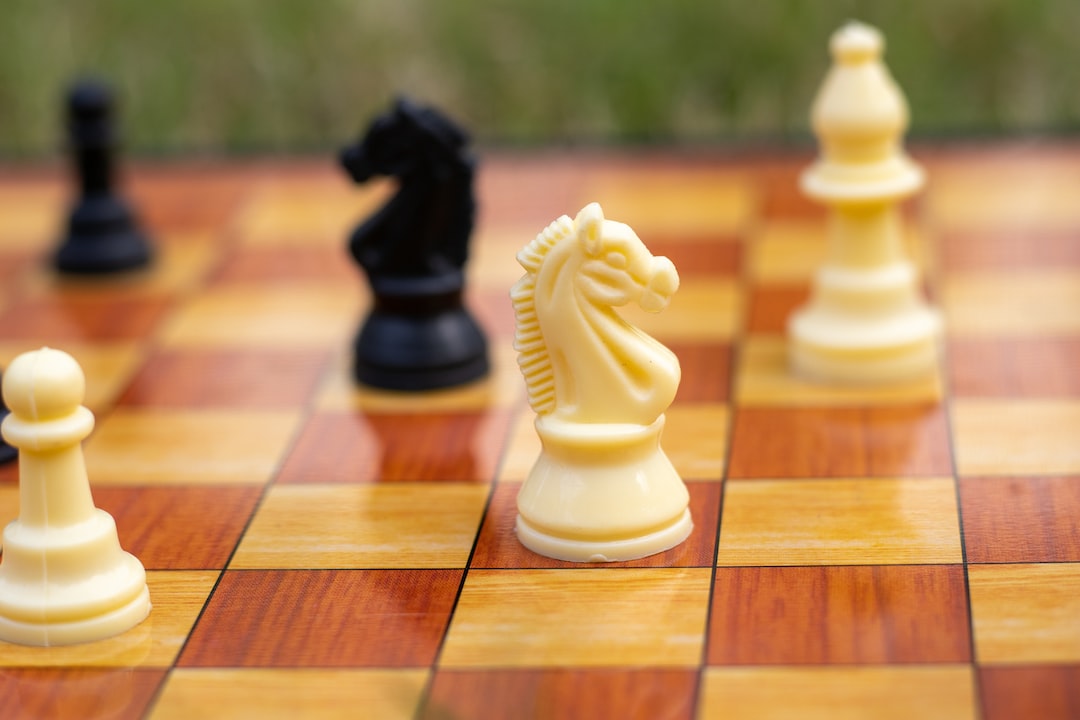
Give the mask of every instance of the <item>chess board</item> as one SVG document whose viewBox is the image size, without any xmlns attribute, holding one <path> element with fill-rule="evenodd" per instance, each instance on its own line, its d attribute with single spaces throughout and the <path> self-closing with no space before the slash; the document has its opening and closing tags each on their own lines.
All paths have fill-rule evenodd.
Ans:
<svg viewBox="0 0 1080 720">
<path fill-rule="evenodd" d="M 69 351 L 83 364 L 97 426 L 84 447 L 96 503 L 116 517 L 122 545 L 145 564 L 154 609 L 148 621 L 120 637 L 90 645 L 41 649 L 0 644 L 0 716 L 7 718 L 792 718 L 1067 718 L 1080 713 L 1080 145 L 1012 145 L 914 148 L 932 180 L 905 210 L 905 237 L 947 324 L 939 377 L 891 387 L 818 387 L 789 377 L 785 364 L 784 318 L 804 300 L 825 243 L 825 210 L 801 197 L 795 183 L 810 154 L 737 156 L 667 152 L 488 153 L 477 186 L 481 210 L 469 267 L 468 301 L 491 340 L 493 372 L 483 383 L 413 396 L 356 388 L 349 380 L 350 341 L 371 298 L 345 251 L 347 233 L 391 191 L 390 185 L 352 186 L 329 160 L 159 163 L 126 168 L 125 187 L 157 246 L 153 270 L 120 278 L 76 281 L 57 277 L 46 268 L 69 198 L 63 167 L 14 167 L 0 171 L 0 365 L 43 344 Z M 630 316 L 678 354 L 684 375 L 665 430 L 663 445 L 689 487 L 695 528 L 687 543 L 659 555 L 628 563 L 571 565 L 530 554 L 514 539 L 515 495 L 539 449 L 513 350 L 509 287 L 522 273 L 513 255 L 551 220 L 593 200 L 678 266 L 683 285 L 663 314 Z M 17 516 L 17 470 L 0 468 L 0 522 Z"/>
</svg>

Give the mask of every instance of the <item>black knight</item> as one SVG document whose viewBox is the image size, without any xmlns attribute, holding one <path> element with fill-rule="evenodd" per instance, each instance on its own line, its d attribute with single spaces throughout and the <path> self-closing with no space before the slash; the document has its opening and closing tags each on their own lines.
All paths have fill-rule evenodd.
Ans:
<svg viewBox="0 0 1080 720">
<path fill-rule="evenodd" d="M 437 111 L 399 99 L 390 111 L 376 118 L 360 141 L 342 151 L 341 162 L 355 182 L 363 183 L 377 176 L 395 177 L 400 185 L 395 195 L 352 233 L 348 249 L 369 278 L 374 304 L 355 341 L 354 376 L 360 383 L 397 390 L 425 390 L 462 384 L 486 375 L 489 367 L 485 337 L 463 304 L 464 270 L 475 211 L 473 192 L 474 161 L 467 149 L 468 135 Z"/>
</svg>

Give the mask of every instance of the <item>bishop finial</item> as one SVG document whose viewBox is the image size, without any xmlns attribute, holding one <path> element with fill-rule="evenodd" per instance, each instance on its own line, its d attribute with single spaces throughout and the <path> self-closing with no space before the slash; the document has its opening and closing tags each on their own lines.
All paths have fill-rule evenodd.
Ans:
<svg viewBox="0 0 1080 720">
<path fill-rule="evenodd" d="M 856 64 L 880 58 L 884 48 L 884 40 L 882 34 L 876 29 L 864 23 L 856 21 L 851 21 L 833 33 L 830 42 L 830 51 L 834 61 L 844 64 Z"/>
</svg>

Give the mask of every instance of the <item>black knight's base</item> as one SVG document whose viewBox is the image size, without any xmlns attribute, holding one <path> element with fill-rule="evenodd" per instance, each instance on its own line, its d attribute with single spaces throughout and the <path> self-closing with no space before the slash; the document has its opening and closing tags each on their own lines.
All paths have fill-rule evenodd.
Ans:
<svg viewBox="0 0 1080 720">
<path fill-rule="evenodd" d="M 483 377 L 489 372 L 486 338 L 462 303 L 460 273 L 457 283 L 453 277 L 419 278 L 387 278 L 372 282 L 374 308 L 365 321 L 357 337 L 354 350 L 354 378 L 363 384 L 393 390 L 420 391 L 460 385 Z"/>
</svg>

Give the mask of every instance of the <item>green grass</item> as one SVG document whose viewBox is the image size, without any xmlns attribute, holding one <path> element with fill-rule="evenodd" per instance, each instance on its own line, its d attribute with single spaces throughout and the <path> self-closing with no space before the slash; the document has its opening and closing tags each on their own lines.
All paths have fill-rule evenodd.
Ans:
<svg viewBox="0 0 1080 720">
<path fill-rule="evenodd" d="M 197 0 L 148 2 L 144 0 L 7 0 L 0 29 L 0 157 L 35 157 L 55 153 L 62 144 L 61 97 L 73 77 L 89 73 L 108 78 L 121 92 L 126 143 L 134 153 L 324 152 L 352 139 L 398 92 L 440 106 L 486 143 L 645 142 L 780 142 L 808 139 L 808 107 L 826 69 L 828 34 L 850 17 L 876 24 L 887 35 L 887 62 L 909 99 L 915 135 L 1074 132 L 1080 128 L 1080 57 L 1074 32 L 1080 27 L 1080 4 L 1072 0 L 912 0 L 908 2 L 800 0 L 403 0 Z"/>
</svg>

